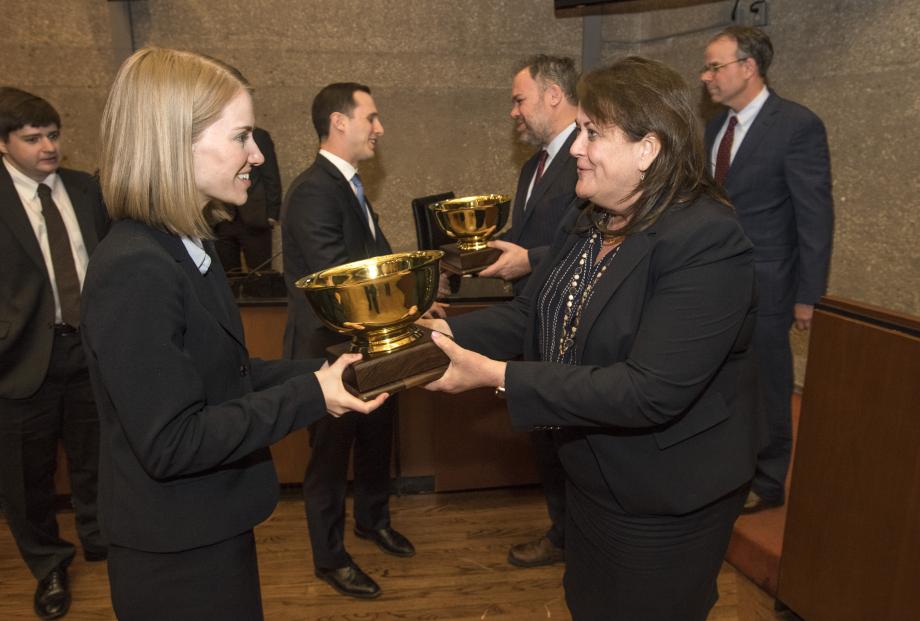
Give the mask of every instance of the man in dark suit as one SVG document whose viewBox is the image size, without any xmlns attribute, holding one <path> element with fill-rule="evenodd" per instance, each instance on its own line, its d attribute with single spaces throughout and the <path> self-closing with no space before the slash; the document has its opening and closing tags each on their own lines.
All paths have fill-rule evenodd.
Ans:
<svg viewBox="0 0 920 621">
<path fill-rule="evenodd" d="M 55 512 L 54 476 L 59 439 L 67 453 L 77 530 L 86 560 L 104 560 L 107 551 L 99 532 L 96 514 L 97 467 L 99 438 L 98 421 L 81 344 L 79 314 L 80 290 L 90 254 L 108 226 L 97 183 L 86 173 L 60 168 L 60 116 L 47 101 L 15 88 L 0 87 L 0 360 L 0 503 L 21 554 L 38 583 L 34 603 L 36 614 L 43 619 L 59 618 L 68 611 L 70 600 L 66 569 L 75 555 L 74 545 L 60 538 Z"/>
<path fill-rule="evenodd" d="M 537 147 L 537 152 L 522 166 L 513 206 L 511 230 L 501 239 L 490 244 L 503 251 L 498 260 L 478 275 L 485 277 L 497 277 L 514 282 L 515 293 L 521 293 L 531 271 L 545 255 L 567 209 L 575 198 L 574 188 L 577 178 L 576 163 L 569 150 L 575 138 L 575 118 L 577 110 L 576 87 L 579 75 L 571 58 L 542 55 L 536 55 L 523 62 L 513 78 L 511 115 L 522 143 Z"/>
<path fill-rule="evenodd" d="M 769 426 L 769 441 L 758 456 L 757 473 L 743 511 L 750 513 L 783 504 L 792 443 L 791 422 L 791 398 L 794 380 L 789 335 L 791 325 L 802 331 L 810 327 L 814 306 L 826 291 L 833 235 L 833 207 L 828 142 L 823 122 L 807 108 L 782 98 L 766 86 L 768 69 L 774 52 L 769 37 L 757 28 L 731 27 L 714 36 L 707 45 L 701 78 L 714 102 L 729 108 L 706 126 L 705 143 L 716 181 L 723 185 L 737 211 L 745 232 L 754 244 L 758 299 L 758 317 L 753 349 L 758 363 L 761 400 Z"/>
<path fill-rule="evenodd" d="M 344 339 L 324 326 L 293 283 L 307 274 L 343 264 L 393 252 L 365 195 L 357 169 L 359 162 L 374 157 L 377 143 L 384 130 L 369 88 L 357 83 L 336 83 L 324 87 L 312 102 L 312 119 L 320 141 L 320 151 L 313 164 L 295 179 L 288 190 L 282 210 L 284 274 L 289 293 L 288 319 L 283 340 L 286 358 L 325 357 L 325 348 Z M 312 451 L 304 482 L 304 497 L 316 575 L 344 595 L 362 598 L 378 597 L 381 588 L 358 567 L 344 548 L 345 500 L 349 454 L 354 443 L 354 508 L 356 536 L 372 540 L 385 552 L 399 556 L 413 556 L 413 544 L 391 527 L 388 505 L 390 465 L 395 399 L 391 398 L 372 417 L 349 413 L 337 419 L 321 420 L 309 427 Z"/>
<path fill-rule="evenodd" d="M 281 179 L 273 142 L 269 133 L 261 128 L 253 128 L 252 137 L 266 160 L 262 165 L 253 168 L 247 203 L 238 207 L 227 204 L 226 208 L 233 216 L 232 220 L 220 222 L 214 228 L 218 238 L 215 243 L 224 270 L 229 273 L 241 270 L 241 249 L 245 257 L 247 266 L 250 270 L 266 267 L 272 256 L 272 230 L 279 217 L 282 196 Z"/>
<path fill-rule="evenodd" d="M 576 89 L 578 74 L 572 59 L 538 54 L 525 61 L 513 79 L 511 114 L 522 142 L 538 147 L 538 151 L 524 165 L 519 176 L 510 232 L 502 239 L 490 243 L 504 252 L 496 262 L 481 272 L 479 276 L 495 276 L 514 281 L 515 293 L 521 292 L 532 270 L 545 255 L 565 213 L 574 200 L 577 177 L 576 161 L 569 151 L 576 137 L 575 120 L 577 109 Z M 534 567 L 560 562 L 564 559 L 565 506 L 565 473 L 559 461 L 553 431 L 533 430 L 531 436 L 552 525 L 545 535 L 533 541 L 511 546 L 508 559 L 511 564 L 521 567 Z"/>
</svg>

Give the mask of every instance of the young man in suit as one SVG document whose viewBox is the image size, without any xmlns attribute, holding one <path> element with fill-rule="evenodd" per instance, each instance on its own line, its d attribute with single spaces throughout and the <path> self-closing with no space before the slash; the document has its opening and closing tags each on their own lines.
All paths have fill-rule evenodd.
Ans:
<svg viewBox="0 0 920 621">
<path fill-rule="evenodd" d="M 577 96 L 575 92 L 578 76 L 573 60 L 569 58 L 537 54 L 521 63 L 513 78 L 511 115 L 521 142 L 536 147 L 538 151 L 522 166 L 513 207 L 511 228 L 506 236 L 490 244 L 503 251 L 498 260 L 479 274 L 484 277 L 499 277 L 513 282 L 516 294 L 521 292 L 531 271 L 545 254 L 567 209 L 575 198 L 574 188 L 577 180 L 576 163 L 569 150 L 575 138 L 575 120 L 577 109 Z"/>
<path fill-rule="evenodd" d="M 833 235 L 833 207 L 828 142 L 823 122 L 809 109 L 780 97 L 765 84 L 774 49 L 768 35 L 757 29 L 731 26 L 714 36 L 707 45 L 701 78 L 714 102 L 728 108 L 707 125 L 705 136 L 706 149 L 716 181 L 723 185 L 734 206 L 747 236 L 754 242 L 758 300 L 758 316 L 753 348 L 758 362 L 761 402 L 769 427 L 769 441 L 758 456 L 757 473 L 743 511 L 750 513 L 783 504 L 792 443 L 791 422 L 791 398 L 794 380 L 789 335 L 791 325 L 802 331 L 810 327 L 814 306 L 826 291 Z"/>
<path fill-rule="evenodd" d="M 577 177 L 576 161 L 569 151 L 576 137 L 575 120 L 577 109 L 576 89 L 578 74 L 572 59 L 538 54 L 525 61 L 516 73 L 512 83 L 512 116 L 522 142 L 537 147 L 538 151 L 525 163 L 519 176 L 510 232 L 502 239 L 490 243 L 503 252 L 496 262 L 481 272 L 480 276 L 496 276 L 513 281 L 516 294 L 521 292 L 532 270 L 545 255 L 565 213 L 574 200 Z M 545 535 L 535 540 L 511 546 L 508 562 L 520 567 L 535 567 L 561 562 L 564 558 L 565 506 L 565 473 L 559 460 L 552 430 L 530 431 L 552 525 Z"/>
<path fill-rule="evenodd" d="M 272 257 L 272 230 L 279 217 L 282 196 L 281 179 L 274 144 L 269 133 L 258 127 L 253 129 L 252 137 L 265 159 L 263 164 L 253 168 L 247 202 L 239 207 L 229 205 L 225 206 L 233 216 L 232 220 L 216 223 L 214 230 L 218 238 L 215 243 L 222 265 L 226 273 L 239 272 L 241 268 L 241 250 L 245 258 L 248 269 L 270 269 L 269 263 Z"/>
<path fill-rule="evenodd" d="M 323 88 L 312 103 L 312 120 L 320 141 L 320 150 L 313 164 L 293 180 L 282 207 L 284 274 L 289 293 L 288 319 L 283 340 L 286 358 L 325 357 L 325 347 L 345 340 L 323 325 L 294 283 L 306 275 L 335 266 L 393 252 L 364 193 L 357 167 L 360 162 L 374 157 L 378 140 L 385 133 L 369 87 L 355 83 L 334 83 Z M 345 501 L 349 455 L 354 444 L 354 497 L 355 535 L 374 541 L 384 552 L 405 557 L 415 554 L 413 544 L 391 527 L 388 507 L 393 423 L 396 399 L 390 398 L 372 417 L 348 413 L 339 418 L 319 421 L 310 427 L 311 459 L 306 471 L 303 491 L 316 575 L 344 595 L 369 599 L 380 595 L 379 585 L 359 568 L 344 548 Z"/>
<path fill-rule="evenodd" d="M 87 561 L 104 560 L 107 551 L 97 526 L 96 506 L 99 428 L 80 337 L 80 292 L 89 257 L 108 225 L 97 184 L 87 173 L 61 168 L 60 116 L 47 101 L 15 88 L 1 87 L 0 92 L 0 364 L 0 503 L 21 555 L 38 582 L 34 600 L 35 613 L 44 620 L 65 616 L 71 603 L 66 570 L 76 554 L 74 545 L 60 538 L 55 512 L 54 476 L 59 439 L 63 441 L 67 455 L 77 530 Z"/>
</svg>

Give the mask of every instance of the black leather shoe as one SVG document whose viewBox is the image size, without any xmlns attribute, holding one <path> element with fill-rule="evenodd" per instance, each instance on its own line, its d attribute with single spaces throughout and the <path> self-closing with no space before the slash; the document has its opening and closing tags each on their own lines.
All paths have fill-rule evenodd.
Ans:
<svg viewBox="0 0 920 621">
<path fill-rule="evenodd" d="M 377 530 L 365 530 L 357 526 L 354 531 L 356 536 L 363 539 L 367 539 L 372 541 L 386 553 L 401 557 L 410 557 L 415 555 L 415 549 L 412 543 L 405 537 L 394 529 L 389 527 Z"/>
<path fill-rule="evenodd" d="M 742 514 L 750 514 L 759 512 L 768 509 L 782 506 L 784 503 L 783 499 L 777 499 L 779 500 L 764 498 L 752 490 L 748 494 L 748 495 L 741 511 Z"/>
<path fill-rule="evenodd" d="M 372 599 L 378 597 L 381 593 L 380 586 L 354 563 L 350 561 L 349 565 L 339 568 L 329 570 L 315 569 L 315 575 L 326 582 L 341 594 L 352 597 L 366 599 Z"/>
<path fill-rule="evenodd" d="M 68 612 L 71 600 L 68 584 L 66 569 L 59 566 L 50 572 L 46 577 L 39 581 L 34 598 L 34 609 L 37 616 L 42 619 L 48 620 L 61 618 Z"/>
</svg>

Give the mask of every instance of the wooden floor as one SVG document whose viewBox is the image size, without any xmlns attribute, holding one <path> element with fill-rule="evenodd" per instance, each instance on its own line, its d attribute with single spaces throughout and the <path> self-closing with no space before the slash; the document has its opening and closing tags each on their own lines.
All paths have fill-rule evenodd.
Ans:
<svg viewBox="0 0 920 621">
<path fill-rule="evenodd" d="M 346 545 L 356 562 L 379 583 L 384 593 L 378 600 L 360 601 L 340 596 L 313 576 L 302 503 L 298 492 L 286 494 L 272 517 L 256 529 L 266 620 L 380 621 L 437 620 L 447 619 L 504 620 L 571 619 L 564 602 L 561 566 L 535 569 L 517 569 L 505 562 L 509 545 L 540 535 L 546 523 L 545 510 L 540 489 L 525 488 L 461 493 L 414 495 L 391 499 L 392 524 L 411 539 L 419 552 L 414 558 L 402 559 L 385 555 L 369 542 L 357 539 L 351 534 L 352 522 L 347 523 Z M 726 563 L 718 579 L 721 598 L 709 617 L 710 621 L 763 621 L 788 618 L 773 611 L 773 600 Z M 31 607 L 35 583 L 19 557 L 6 524 L 0 525 L 0 620 L 36 619 Z M 113 619 L 104 563 L 87 564 L 78 553 L 70 572 L 73 601 L 68 621 Z M 74 524 L 72 512 L 59 516 L 64 536 L 74 541 Z"/>
</svg>

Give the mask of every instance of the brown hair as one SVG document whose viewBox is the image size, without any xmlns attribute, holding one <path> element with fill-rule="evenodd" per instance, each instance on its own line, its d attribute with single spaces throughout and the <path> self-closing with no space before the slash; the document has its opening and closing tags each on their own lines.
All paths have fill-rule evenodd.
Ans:
<svg viewBox="0 0 920 621">
<path fill-rule="evenodd" d="M 113 219 L 130 218 L 178 235 L 206 238 L 214 236 L 202 209 L 195 180 L 192 147 L 204 130 L 219 118 L 225 106 L 240 92 L 250 90 L 247 82 L 237 70 L 216 59 L 190 52 L 151 47 L 137 51 L 123 63 L 111 88 L 102 118 L 100 179 L 107 208 Z"/>
<path fill-rule="evenodd" d="M 712 180 L 708 169 L 698 121 L 693 108 L 688 87 L 676 71 L 660 62 L 633 56 L 592 72 L 583 77 L 577 88 L 581 109 L 597 126 L 617 126 L 633 143 L 653 133 L 660 142 L 660 151 L 637 186 L 626 200 L 634 199 L 629 211 L 631 217 L 627 225 L 616 233 L 624 235 L 649 228 L 669 207 L 690 203 L 703 193 L 728 206 L 728 199 Z M 597 214 L 598 208 L 585 210 L 589 216 Z"/>
</svg>

